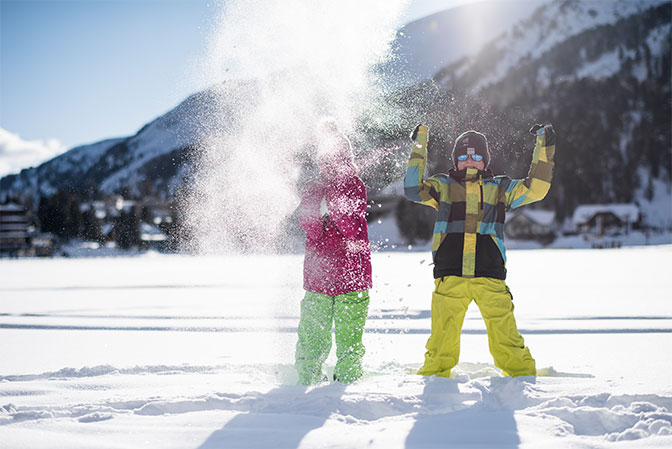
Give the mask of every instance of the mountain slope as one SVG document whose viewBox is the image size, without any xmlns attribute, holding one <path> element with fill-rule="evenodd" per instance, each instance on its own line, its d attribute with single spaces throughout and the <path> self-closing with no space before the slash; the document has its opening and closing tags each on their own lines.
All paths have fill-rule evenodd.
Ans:
<svg viewBox="0 0 672 449">
<path fill-rule="evenodd" d="M 391 84 L 410 85 L 429 78 L 442 68 L 466 56 L 473 55 L 484 45 L 522 19 L 527 17 L 543 0 L 510 0 L 505 2 L 493 0 L 464 5 L 433 14 L 405 25 L 397 33 L 394 41 L 391 46 L 393 58 L 381 67 L 381 71 Z"/>
<path fill-rule="evenodd" d="M 541 59 L 542 55 L 560 43 L 579 38 L 585 31 L 615 24 L 622 20 L 661 5 L 670 4 L 669 0 L 648 0 L 636 2 L 629 0 L 596 0 L 592 1 L 570 0 L 556 0 L 551 3 L 537 8 L 532 15 L 518 23 L 501 36 L 495 39 L 473 56 L 468 56 L 436 74 L 435 80 L 447 88 L 457 81 L 475 93 L 485 87 L 498 83 L 512 70 L 533 60 Z M 669 23 L 670 19 L 661 13 L 658 18 L 663 22 Z M 585 42 L 590 43 L 591 39 L 584 37 Z M 584 58 L 591 56 L 581 53 Z"/>
<path fill-rule="evenodd" d="M 13 194 L 48 195 L 60 190 L 88 193 L 95 191 L 106 193 L 118 193 L 126 191 L 141 195 L 149 189 L 161 196 L 170 197 L 181 183 L 189 167 L 188 162 L 202 141 L 216 138 L 218 134 L 228 132 L 235 123 L 236 114 L 232 112 L 254 87 L 254 82 L 226 82 L 190 96 L 175 108 L 141 128 L 134 136 L 107 140 L 75 148 L 37 167 L 22 170 L 19 174 L 6 176 L 0 180 L 0 187 L 4 195 Z"/>
</svg>

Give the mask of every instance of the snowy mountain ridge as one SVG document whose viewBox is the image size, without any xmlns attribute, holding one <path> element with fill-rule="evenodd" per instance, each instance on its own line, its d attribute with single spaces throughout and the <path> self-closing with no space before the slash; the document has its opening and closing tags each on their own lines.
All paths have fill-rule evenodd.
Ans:
<svg viewBox="0 0 672 449">
<path fill-rule="evenodd" d="M 384 78 L 391 77 L 390 83 L 394 85 L 410 85 L 431 78 L 436 72 L 466 56 L 475 54 L 487 43 L 497 36 L 505 32 L 524 17 L 528 17 L 532 11 L 530 0 L 490 0 L 463 5 L 433 14 L 407 24 L 398 30 L 395 40 L 392 44 L 393 56 L 381 69 Z M 535 0 L 534 5 L 539 5 L 539 0 Z"/>
<path fill-rule="evenodd" d="M 57 186 L 48 181 L 45 182 L 44 178 L 50 179 L 51 177 L 66 176 L 70 176 L 85 172 L 95 165 L 109 149 L 122 142 L 125 138 L 113 138 L 87 145 L 78 146 L 44 164 L 40 165 L 37 169 L 32 168 L 22 171 L 22 175 L 18 175 L 12 184 L 8 185 L 8 189 L 26 189 L 32 192 L 39 192 L 45 195 L 53 194 L 58 190 Z M 34 172 L 35 176 L 31 176 Z"/>
<path fill-rule="evenodd" d="M 4 194 L 37 195 L 50 195 L 59 190 L 85 191 L 91 188 L 106 193 L 118 193 L 125 189 L 139 194 L 140 185 L 148 180 L 152 182 L 156 190 L 163 190 L 163 195 L 172 196 L 189 166 L 185 162 L 202 140 L 215 137 L 219 133 L 226 133 L 233 124 L 231 109 L 239 98 L 249 92 L 254 83 L 240 82 L 227 82 L 193 94 L 176 107 L 144 126 L 133 136 L 106 140 L 88 145 L 79 146 L 37 167 L 22 170 L 20 174 L 5 176 L 0 182 Z"/>
<path fill-rule="evenodd" d="M 513 68 L 531 60 L 537 59 L 558 44 L 589 29 L 605 25 L 614 24 L 620 20 L 642 12 L 653 7 L 670 2 L 667 0 L 654 0 L 642 2 L 634 2 L 627 0 L 615 0 L 592 2 L 576 0 L 555 0 L 549 4 L 541 6 L 529 17 L 522 20 L 511 29 L 493 40 L 475 55 L 464 58 L 456 63 L 455 72 L 459 75 L 472 69 L 476 64 L 480 64 L 479 70 L 483 71 L 481 55 L 488 54 L 487 75 L 482 77 L 471 86 L 471 91 L 475 93 L 502 80 Z M 450 72 L 440 71 L 435 77 L 436 81 L 445 87 L 450 87 Z M 584 69 L 584 76 L 591 71 Z"/>
</svg>

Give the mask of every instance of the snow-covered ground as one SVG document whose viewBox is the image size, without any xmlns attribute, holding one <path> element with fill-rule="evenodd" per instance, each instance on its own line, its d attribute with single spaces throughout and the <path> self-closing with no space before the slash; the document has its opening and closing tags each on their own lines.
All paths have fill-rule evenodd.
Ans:
<svg viewBox="0 0 672 449">
<path fill-rule="evenodd" d="M 430 326 L 431 260 L 427 252 L 387 252 L 374 254 L 375 284 L 365 338 L 365 378 L 353 385 L 330 383 L 308 388 L 298 386 L 292 365 L 301 290 L 301 256 L 196 257 L 145 255 L 139 257 L 0 261 L 0 448 L 411 448 L 629 448 L 672 447 L 672 315 L 669 274 L 672 246 L 595 250 L 509 250 L 509 284 L 513 292 L 518 324 L 543 374 L 535 378 L 505 378 L 493 367 L 479 310 L 472 304 L 463 328 L 461 361 L 454 379 L 425 378 L 411 373 L 421 364 Z M 334 355 L 327 362 L 327 370 L 333 369 Z"/>
</svg>

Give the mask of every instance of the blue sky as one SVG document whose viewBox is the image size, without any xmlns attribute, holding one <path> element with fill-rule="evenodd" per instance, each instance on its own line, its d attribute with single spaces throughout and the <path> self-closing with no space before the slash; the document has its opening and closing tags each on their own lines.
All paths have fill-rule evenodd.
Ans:
<svg viewBox="0 0 672 449">
<path fill-rule="evenodd" d="M 26 164 L 31 165 L 74 146 L 109 138 L 134 134 L 141 126 L 174 107 L 188 95 L 204 87 L 198 84 L 198 77 L 193 76 L 193 64 L 206 52 L 208 36 L 219 7 L 218 1 L 192 0 L 76 0 L 12 1 L 0 0 L 0 159 L 15 156 L 13 164 L 0 162 L 0 176 Z M 405 23 L 438 11 L 478 0 L 412 0 L 401 21 Z M 30 158 L 27 142 L 40 149 L 40 155 Z M 13 154 L 2 142 L 8 139 L 13 140 Z"/>
</svg>

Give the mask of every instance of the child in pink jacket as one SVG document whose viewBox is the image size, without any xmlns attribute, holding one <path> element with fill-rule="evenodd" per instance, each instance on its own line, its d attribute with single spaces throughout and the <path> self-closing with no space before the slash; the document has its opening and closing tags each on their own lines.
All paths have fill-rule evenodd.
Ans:
<svg viewBox="0 0 672 449">
<path fill-rule="evenodd" d="M 306 244 L 304 264 L 304 287 L 306 293 L 302 301 L 295 364 L 301 385 L 309 385 L 328 380 L 321 367 L 331 351 L 332 340 L 331 333 L 333 324 L 335 331 L 337 363 L 334 372 L 334 379 L 346 383 L 355 381 L 362 376 L 362 360 L 365 350 L 362 340 L 363 329 L 368 311 L 369 297 L 368 290 L 372 285 L 370 253 L 366 220 L 366 188 L 356 172 L 350 142 L 337 128 L 333 122 L 327 122 L 321 126 L 318 139 L 318 162 L 320 169 L 320 179 L 307 184 L 303 190 L 299 221 L 306 234 Z"/>
</svg>

